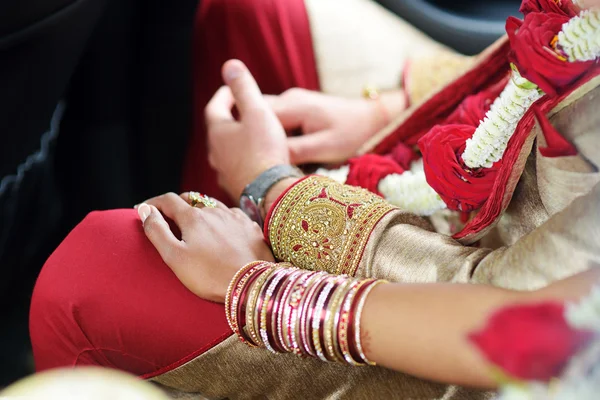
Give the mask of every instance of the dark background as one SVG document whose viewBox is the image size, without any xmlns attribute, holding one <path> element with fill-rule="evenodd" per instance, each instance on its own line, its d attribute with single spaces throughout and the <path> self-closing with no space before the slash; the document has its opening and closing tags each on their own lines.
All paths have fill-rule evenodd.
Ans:
<svg viewBox="0 0 600 400">
<path fill-rule="evenodd" d="M 91 210 L 128 207 L 155 194 L 178 190 L 184 150 L 191 127 L 191 59 L 193 18 L 199 0 L 1 0 L 0 5 L 0 387 L 34 371 L 28 337 L 27 320 L 29 301 L 35 279 L 46 258 L 73 226 Z M 420 0 L 378 0 L 386 7 L 438 40 L 466 54 L 475 54 L 503 34 L 505 16 L 518 14 L 519 0 L 468 1 Z"/>
</svg>

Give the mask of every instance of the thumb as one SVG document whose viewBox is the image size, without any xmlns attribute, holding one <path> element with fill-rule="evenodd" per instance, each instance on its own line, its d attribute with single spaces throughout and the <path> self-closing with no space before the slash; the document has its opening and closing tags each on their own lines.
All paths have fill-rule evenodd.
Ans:
<svg viewBox="0 0 600 400">
<path fill-rule="evenodd" d="M 260 107 L 266 107 L 266 103 L 258 86 L 255 80 L 243 62 L 236 60 L 229 60 L 223 65 L 222 72 L 223 78 L 225 82 L 230 88 L 236 103 L 239 112 L 242 117 L 248 110 Z"/>
<path fill-rule="evenodd" d="M 334 140 L 336 135 L 332 135 L 330 130 L 318 132 L 313 134 L 294 137 L 289 137 L 287 140 L 290 157 L 290 162 L 295 165 L 307 163 L 327 163 L 341 161 L 340 158 L 343 158 L 339 151 L 339 144 Z"/>
</svg>

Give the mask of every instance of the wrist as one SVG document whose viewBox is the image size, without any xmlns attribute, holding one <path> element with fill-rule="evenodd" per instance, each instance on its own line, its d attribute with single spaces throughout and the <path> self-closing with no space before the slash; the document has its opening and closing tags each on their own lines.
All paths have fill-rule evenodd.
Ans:
<svg viewBox="0 0 600 400">
<path fill-rule="evenodd" d="M 386 126 L 399 114 L 406 109 L 406 101 L 404 93 L 402 89 L 381 93 L 375 89 L 367 87 L 362 95 L 370 102 L 372 111 L 373 119 L 375 121 L 376 132 L 382 129 Z"/>
<path fill-rule="evenodd" d="M 291 264 L 255 263 L 246 266 L 231 282 L 226 303 L 226 317 L 232 329 L 242 341 L 252 346 L 266 348 L 275 353 L 288 353 L 316 357 L 324 361 L 333 361 L 355 365 L 375 364 L 364 355 L 364 347 L 369 343 L 363 343 L 361 334 L 360 319 L 366 298 L 373 289 L 384 281 L 369 279 L 362 280 L 345 276 L 333 275 L 295 268 Z"/>
<path fill-rule="evenodd" d="M 286 178 L 280 181 L 271 187 L 267 192 L 261 210 L 262 215 L 263 219 L 264 219 L 271 208 L 283 192 L 284 192 L 290 187 L 297 183 L 301 178 L 289 177 L 291 178 Z"/>
<path fill-rule="evenodd" d="M 379 102 L 382 108 L 384 108 L 391 121 L 392 120 L 406 109 L 406 101 L 405 96 L 402 90 L 381 93 L 379 98 Z"/>
</svg>

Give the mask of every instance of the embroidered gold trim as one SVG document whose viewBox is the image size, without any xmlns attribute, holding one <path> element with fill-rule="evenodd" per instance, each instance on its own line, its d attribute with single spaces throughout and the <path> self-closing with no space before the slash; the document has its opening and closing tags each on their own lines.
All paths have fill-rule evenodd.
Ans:
<svg viewBox="0 0 600 400">
<path fill-rule="evenodd" d="M 380 197 L 360 188 L 343 185 L 331 179 L 320 176 L 311 176 L 295 185 L 276 205 L 269 222 L 269 238 L 275 256 L 280 260 L 290 262 L 296 266 L 305 269 L 354 276 L 362 257 L 363 252 L 372 231 L 383 216 L 395 208 Z"/>
</svg>

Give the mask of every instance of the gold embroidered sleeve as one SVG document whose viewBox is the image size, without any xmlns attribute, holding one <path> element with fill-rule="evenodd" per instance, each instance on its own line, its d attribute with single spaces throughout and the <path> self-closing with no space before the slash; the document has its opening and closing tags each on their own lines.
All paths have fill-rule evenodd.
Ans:
<svg viewBox="0 0 600 400">
<path fill-rule="evenodd" d="M 363 255 L 364 250 L 374 228 L 385 215 L 395 208 L 383 199 L 363 189 L 341 184 L 328 178 L 319 176 L 309 176 L 291 187 L 276 203 L 272 208 L 267 219 L 265 234 L 277 259 L 289 262 L 304 269 L 326 271 L 330 273 L 354 275 Z"/>
</svg>

